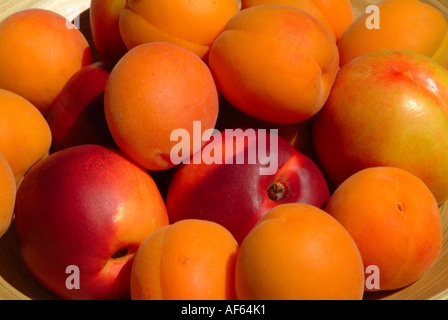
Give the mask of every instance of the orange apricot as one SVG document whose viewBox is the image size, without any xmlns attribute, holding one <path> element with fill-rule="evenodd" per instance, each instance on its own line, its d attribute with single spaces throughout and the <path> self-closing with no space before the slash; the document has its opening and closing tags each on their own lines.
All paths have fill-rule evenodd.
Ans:
<svg viewBox="0 0 448 320">
<path fill-rule="evenodd" d="M 131 274 L 131 299 L 136 300 L 225 300 L 235 299 L 235 280 L 234 276 L 236 259 L 239 247 L 236 241 L 228 230 L 216 223 L 210 221 L 191 219 L 185 219 L 157 230 L 147 237 L 138 249 L 133 262 Z"/>
<path fill-rule="evenodd" d="M 371 278 L 377 281 L 366 281 L 366 291 L 390 290 L 402 288 L 412 283 L 421 277 L 431 266 L 436 260 L 440 252 L 442 239 L 440 214 L 437 203 L 433 195 L 426 185 L 418 178 L 409 172 L 402 169 L 391 167 L 371 167 L 357 172 L 342 183 L 332 195 L 324 210 L 331 215 L 343 225 L 353 238 L 361 254 L 365 267 L 374 266 L 378 273 Z"/>
<path fill-rule="evenodd" d="M 408 50 L 423 54 L 448 67 L 448 26 L 445 17 L 435 8 L 418 0 L 384 0 L 377 4 L 378 10 L 364 13 L 349 26 L 339 42 L 340 62 L 341 67 L 355 58 L 370 52 L 393 49 L 398 50 Z"/>
<path fill-rule="evenodd" d="M 319 208 L 306 204 L 282 204 L 274 208 L 261 218 L 242 243 L 237 258 L 235 275 L 237 299 L 245 300 L 361 300 L 364 292 L 364 272 L 362 259 L 354 241 L 350 235 L 339 222 Z"/>
<path fill-rule="evenodd" d="M 214 128 L 217 120 L 219 105 L 218 92 L 212 75 L 205 62 L 192 52 L 175 44 L 153 42 L 138 46 L 130 50 L 116 65 L 110 75 L 106 86 L 104 99 L 106 120 L 111 133 L 118 147 L 126 154 L 148 170 L 164 170 L 175 166 L 170 157 L 172 148 L 180 142 L 171 139 L 174 130 L 184 130 L 193 141 L 194 121 L 200 121 L 201 129 L 199 133 L 201 138 L 206 129 Z M 184 157 L 188 157 L 201 148 L 205 142 L 204 140 L 200 146 L 189 142 L 190 150 Z"/>
<path fill-rule="evenodd" d="M 39 160 L 49 153 L 52 140 L 51 131 L 47 122 L 37 108 L 24 98 L 14 93 L 0 89 L 0 151 L 6 158 L 13 172 L 17 185 L 18 185 L 26 172 Z"/>
<path fill-rule="evenodd" d="M 279 124 L 296 123 L 309 119 L 321 109 L 327 99 L 338 68 L 338 51 L 335 41 L 321 23 L 304 11 L 290 6 L 280 5 L 263 5 L 244 9 L 231 18 L 224 31 L 217 37 L 210 50 L 209 65 L 221 93 L 231 104 L 245 113 L 261 120 Z"/>
<path fill-rule="evenodd" d="M 303 10 L 311 15 L 324 25 L 328 32 L 334 37 L 336 41 L 339 41 L 342 35 L 348 27 L 353 21 L 353 13 L 350 0 L 242 0 L 242 10 L 254 6 L 260 5 L 279 4 L 292 6 Z"/>
<path fill-rule="evenodd" d="M 120 16 L 119 25 L 122 37 L 125 44 L 130 49 L 140 44 L 151 42 L 168 42 L 176 44 L 190 50 L 205 60 L 210 47 L 217 36 L 223 29 L 230 18 L 239 11 L 239 6 L 237 0 L 195 0 L 194 3 L 190 0 L 128 0 L 127 3 Z"/>
<path fill-rule="evenodd" d="M 0 239 L 5 234 L 12 222 L 16 196 L 16 184 L 13 172 L 7 160 L 1 152 L 0 153 L 0 215 Z"/>
<path fill-rule="evenodd" d="M 345 31 L 353 22 L 354 17 L 353 12 L 353 8 L 350 0 L 313 0 L 317 7 L 324 13 L 328 20 L 335 34 L 337 40 L 339 41 Z"/>
<path fill-rule="evenodd" d="M 91 63 L 91 52 L 87 41 L 83 34 L 60 15 L 52 11 L 41 9 L 28 9 L 12 14 L 0 23 L 0 88 L 17 93 L 29 101 L 45 115 L 48 111 L 52 103 L 70 77 L 84 66 Z"/>
</svg>

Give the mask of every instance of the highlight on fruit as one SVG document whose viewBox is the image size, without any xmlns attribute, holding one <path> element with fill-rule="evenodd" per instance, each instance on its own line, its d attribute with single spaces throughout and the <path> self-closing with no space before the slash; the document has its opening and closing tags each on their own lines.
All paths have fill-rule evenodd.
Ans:
<svg viewBox="0 0 448 320">
<path fill-rule="evenodd" d="M 23 0 L 23 8 L 9 0 L 0 5 L 0 299 L 123 300 L 265 300 L 448 299 L 448 215 L 448 13 L 437 0 L 41 0 L 39 9 L 29 8 Z M 179 313 L 216 315 L 219 309 L 197 308 L 187 302 Z M 253 311 L 272 312 L 265 303 L 248 304 Z M 250 308 L 226 308 L 230 314 L 249 312 Z"/>
</svg>

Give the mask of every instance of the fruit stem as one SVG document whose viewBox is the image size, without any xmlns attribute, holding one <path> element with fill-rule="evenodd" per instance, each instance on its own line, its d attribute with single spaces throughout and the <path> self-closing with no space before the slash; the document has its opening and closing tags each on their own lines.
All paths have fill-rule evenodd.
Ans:
<svg viewBox="0 0 448 320">
<path fill-rule="evenodd" d="M 268 186 L 267 190 L 268 196 L 271 200 L 275 201 L 279 201 L 282 200 L 286 190 L 285 186 L 283 182 L 273 182 Z"/>
</svg>

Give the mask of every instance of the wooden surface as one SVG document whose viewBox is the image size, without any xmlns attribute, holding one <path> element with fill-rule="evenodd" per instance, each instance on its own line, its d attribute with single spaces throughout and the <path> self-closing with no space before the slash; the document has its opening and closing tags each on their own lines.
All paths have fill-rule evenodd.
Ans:
<svg viewBox="0 0 448 320">
<path fill-rule="evenodd" d="M 29 273 L 19 256 L 15 239 L 14 227 L 11 227 L 5 236 L 0 239 L 0 299 L 57 299 L 54 295 L 43 288 Z M 366 293 L 365 299 L 407 299 L 411 300 L 420 299 L 448 299 L 448 201 L 440 210 L 442 219 L 443 231 L 443 240 L 442 251 L 437 261 L 425 275 L 413 284 L 403 289 L 393 292 Z M 0 21 L 14 12 L 28 8 L 42 8 L 52 10 L 64 16 L 71 21 L 79 21 L 80 27 L 92 46 L 89 22 L 89 9 L 90 0 L 0 0 Z M 353 10 L 355 18 L 364 11 L 369 4 L 377 4 L 381 0 L 352 0 Z M 448 0 L 421 0 L 436 7 L 448 17 Z"/>
</svg>

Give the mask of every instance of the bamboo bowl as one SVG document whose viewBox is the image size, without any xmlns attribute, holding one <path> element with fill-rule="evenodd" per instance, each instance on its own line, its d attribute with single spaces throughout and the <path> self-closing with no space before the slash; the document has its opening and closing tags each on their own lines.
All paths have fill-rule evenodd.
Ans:
<svg viewBox="0 0 448 320">
<path fill-rule="evenodd" d="M 0 240 L 0 300 L 47 300 L 59 298 L 41 286 L 30 274 L 23 263 L 19 254 L 15 237 L 14 224 Z M 427 273 L 414 283 L 402 289 L 388 292 L 366 293 L 364 297 L 367 300 L 379 299 L 396 300 L 448 300 L 448 200 L 440 209 L 443 232 L 443 241 L 441 253 L 436 262 Z M 0 4 L 0 21 L 14 12 L 29 8 L 42 8 L 54 11 L 64 16 L 71 21 L 77 22 L 92 47 L 94 61 L 101 60 L 93 44 L 89 22 L 89 10 L 90 0 L 42 0 L 38 1 L 32 0 L 3 0 Z M 368 5 L 375 4 L 381 0 L 351 0 L 355 18 L 363 12 Z M 432 5 L 437 8 L 448 18 L 448 0 L 420 0 Z"/>
</svg>

